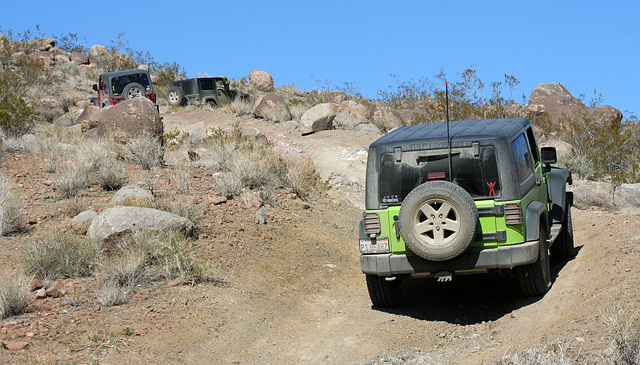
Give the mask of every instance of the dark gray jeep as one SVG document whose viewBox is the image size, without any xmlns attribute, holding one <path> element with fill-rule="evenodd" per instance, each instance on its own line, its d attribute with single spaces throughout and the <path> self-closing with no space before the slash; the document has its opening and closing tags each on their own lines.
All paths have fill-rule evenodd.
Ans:
<svg viewBox="0 0 640 365">
<path fill-rule="evenodd" d="M 571 215 L 572 194 L 566 191 L 566 185 L 572 181 L 570 171 L 551 166 L 557 161 L 555 148 L 539 148 L 531 122 L 525 118 L 508 119 L 470 120 L 407 126 L 390 132 L 370 145 L 367 165 L 365 210 L 359 229 L 360 265 L 366 279 L 371 300 L 375 306 L 392 307 L 400 303 L 404 278 L 409 277 L 433 277 L 446 282 L 458 275 L 506 271 L 514 273 L 524 295 L 544 295 L 552 285 L 549 257 L 568 259 L 574 256 L 574 248 Z"/>
<path fill-rule="evenodd" d="M 194 78 L 175 81 L 171 82 L 166 96 L 168 103 L 172 106 L 199 104 L 203 105 L 208 104 L 213 107 L 223 105 L 234 100 L 238 97 L 245 99 L 248 95 L 229 88 L 229 84 L 227 78 L 223 76 L 221 77 L 214 77 Z"/>
</svg>

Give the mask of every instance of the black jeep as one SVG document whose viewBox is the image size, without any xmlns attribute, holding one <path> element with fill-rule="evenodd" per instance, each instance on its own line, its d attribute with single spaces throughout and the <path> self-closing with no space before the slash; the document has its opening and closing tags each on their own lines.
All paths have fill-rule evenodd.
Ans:
<svg viewBox="0 0 640 365">
<path fill-rule="evenodd" d="M 229 88 L 229 84 L 227 78 L 223 76 L 221 77 L 209 77 L 185 79 L 171 82 L 166 96 L 168 103 L 172 106 L 199 104 L 203 105 L 208 104 L 213 107 L 223 105 L 232 101 L 239 97 L 246 100 L 248 95 Z"/>
<path fill-rule="evenodd" d="M 156 98 L 150 76 L 148 71 L 140 69 L 133 69 L 106 73 L 99 75 L 98 84 L 93 84 L 93 90 L 98 92 L 97 98 L 92 98 L 92 104 L 104 107 L 117 104 L 122 101 L 138 97 L 145 97 L 151 100 L 155 104 Z"/>
</svg>

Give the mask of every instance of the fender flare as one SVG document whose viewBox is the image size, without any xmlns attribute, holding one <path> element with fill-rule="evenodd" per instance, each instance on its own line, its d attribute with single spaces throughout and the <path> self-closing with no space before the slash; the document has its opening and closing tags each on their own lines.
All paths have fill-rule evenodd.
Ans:
<svg viewBox="0 0 640 365">
<path fill-rule="evenodd" d="M 548 237 L 550 232 L 550 226 L 548 222 L 548 215 L 546 207 L 544 203 L 537 201 L 533 201 L 528 205 L 526 209 L 525 236 L 526 241 L 533 241 L 539 239 L 539 227 L 542 225 L 545 229 Z"/>
<path fill-rule="evenodd" d="M 546 174 L 549 203 L 549 217 L 552 223 L 560 223 L 564 221 L 564 210 L 567 205 L 566 197 L 567 199 L 566 188 L 566 184 L 572 184 L 572 178 L 571 173 L 569 170 L 557 168 L 551 168 L 551 170 Z M 570 197 L 569 206 L 573 204 Z"/>
</svg>

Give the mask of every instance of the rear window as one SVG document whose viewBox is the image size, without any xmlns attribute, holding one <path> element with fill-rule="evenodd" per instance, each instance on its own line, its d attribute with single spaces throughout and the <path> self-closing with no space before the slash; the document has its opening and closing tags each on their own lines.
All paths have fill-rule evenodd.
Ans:
<svg viewBox="0 0 640 365">
<path fill-rule="evenodd" d="M 431 151 L 422 151 L 402 152 L 401 161 L 397 161 L 399 154 L 389 153 L 381 155 L 381 162 L 379 178 L 379 198 L 383 205 L 399 205 L 409 193 L 418 186 L 426 182 L 434 180 L 449 180 L 448 150 L 433 150 Z M 452 160 L 453 182 L 462 187 L 475 199 L 499 197 L 501 192 L 494 146 L 480 146 L 475 148 L 456 148 L 452 150 Z"/>
<path fill-rule="evenodd" d="M 204 91 L 208 91 L 215 90 L 215 84 L 213 79 L 198 79 L 198 81 L 200 85 L 200 89 Z"/>
<path fill-rule="evenodd" d="M 111 81 L 112 93 L 116 95 L 122 94 L 123 90 L 128 84 L 133 83 L 137 83 L 147 90 L 151 88 L 151 84 L 146 74 L 142 73 L 138 74 L 132 74 L 120 76 L 113 77 Z"/>
</svg>

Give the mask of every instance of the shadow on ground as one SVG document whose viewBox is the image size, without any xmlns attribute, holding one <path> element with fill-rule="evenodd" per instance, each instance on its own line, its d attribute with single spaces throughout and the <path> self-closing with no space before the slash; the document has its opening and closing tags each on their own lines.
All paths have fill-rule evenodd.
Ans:
<svg viewBox="0 0 640 365">
<path fill-rule="evenodd" d="M 390 309 L 373 307 L 373 309 L 428 321 L 441 321 L 458 324 L 467 325 L 496 320 L 520 308 L 534 303 L 543 298 L 542 296 L 534 297 L 525 297 L 520 291 L 517 280 L 508 273 L 499 273 L 475 275 L 457 276 L 450 282 L 439 283 L 433 278 L 415 279 L 407 278 L 403 291 L 404 303 L 396 308 Z M 567 261 L 558 261 L 551 264 L 552 281 L 555 281 L 560 271 L 566 265 Z"/>
</svg>

